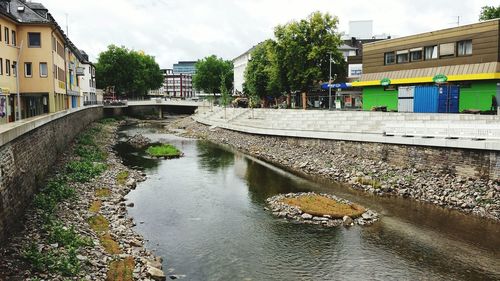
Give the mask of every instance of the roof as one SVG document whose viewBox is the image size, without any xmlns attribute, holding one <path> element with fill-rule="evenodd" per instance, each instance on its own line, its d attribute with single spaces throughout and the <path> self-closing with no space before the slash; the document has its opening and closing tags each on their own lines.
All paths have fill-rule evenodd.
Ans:
<svg viewBox="0 0 500 281">
<path fill-rule="evenodd" d="M 338 50 L 357 50 L 358 48 L 353 47 L 346 44 L 342 44 L 342 45 L 338 47 Z"/>
<path fill-rule="evenodd" d="M 48 10 L 44 5 L 40 3 L 30 2 L 26 2 L 26 5 L 32 9 L 35 10 L 43 10 L 48 11 Z"/>
<path fill-rule="evenodd" d="M 11 4 L 11 13 L 13 17 L 17 19 L 18 22 L 23 23 L 28 23 L 32 24 L 37 23 L 50 23 L 50 20 L 42 16 L 31 8 L 27 4 L 20 0 L 12 0 L 10 6 Z M 19 12 L 18 7 L 24 7 L 24 11 L 20 11 Z M 36 4 L 34 3 L 29 3 L 32 4 Z"/>
</svg>

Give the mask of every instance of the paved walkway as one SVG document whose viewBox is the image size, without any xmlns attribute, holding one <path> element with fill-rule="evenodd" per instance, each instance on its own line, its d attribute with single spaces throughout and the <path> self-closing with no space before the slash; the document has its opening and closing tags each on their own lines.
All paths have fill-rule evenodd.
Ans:
<svg viewBox="0 0 500 281">
<path fill-rule="evenodd" d="M 224 109 L 217 107 L 212 110 L 200 110 L 193 118 L 200 123 L 248 133 L 268 135 L 340 140 L 397 144 L 442 147 L 475 149 L 500 151 L 500 116 L 492 115 L 450 114 L 372 112 L 300 110 L 268 109 L 252 109 L 232 108 Z"/>
</svg>

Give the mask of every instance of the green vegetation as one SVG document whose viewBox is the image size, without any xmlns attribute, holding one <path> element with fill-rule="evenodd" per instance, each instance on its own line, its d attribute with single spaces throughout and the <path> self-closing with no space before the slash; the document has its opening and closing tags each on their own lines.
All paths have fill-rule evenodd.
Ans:
<svg viewBox="0 0 500 281">
<path fill-rule="evenodd" d="M 149 155 L 156 157 L 161 157 L 172 158 L 181 156 L 182 152 L 175 147 L 175 146 L 168 144 L 162 144 L 160 145 L 154 145 L 149 147 L 146 151 Z"/>
<path fill-rule="evenodd" d="M 127 179 L 129 176 L 129 172 L 127 171 L 122 171 L 117 174 L 116 179 L 118 184 L 123 185 L 125 184 Z"/>
<path fill-rule="evenodd" d="M 479 21 L 484 21 L 493 19 L 500 18 L 500 5 L 496 7 L 494 6 L 483 6 L 480 13 Z"/>
<path fill-rule="evenodd" d="M 356 204 L 348 204 L 340 203 L 332 199 L 323 196 L 317 195 L 306 195 L 293 198 L 287 198 L 282 201 L 283 203 L 299 207 L 303 212 L 318 216 L 329 215 L 333 218 L 343 218 L 344 216 L 348 216 L 352 218 L 356 218 L 360 216 L 365 212 L 365 208 L 362 207 Z"/>
<path fill-rule="evenodd" d="M 40 248 L 34 243 L 23 247 L 22 256 L 35 270 L 43 272 L 58 272 L 65 276 L 74 276 L 78 274 L 81 266 L 79 261 L 76 257 L 81 247 L 92 246 L 92 240 L 78 234 L 73 226 L 67 227 L 55 217 L 58 204 L 64 201 L 75 199 L 76 191 L 70 184 L 77 182 L 86 182 L 99 175 L 106 169 L 106 165 L 102 162 L 106 159 L 106 155 L 99 146 L 97 137 L 102 134 L 102 125 L 98 124 L 79 135 L 76 139 L 74 154 L 79 158 L 67 164 L 61 174 L 47 182 L 34 199 L 33 203 L 43 221 L 43 228 L 42 238 L 46 244 L 57 244 L 56 248 Z M 108 222 L 98 217 L 92 220 L 96 229 L 107 228 Z M 97 213 L 100 208 L 100 202 L 91 206 Z"/>
<path fill-rule="evenodd" d="M 96 66 L 96 81 L 99 88 L 103 89 L 109 86 L 114 86 L 117 93 L 126 95 L 128 97 L 145 96 L 150 89 L 159 89 L 163 82 L 163 76 L 159 66 L 156 62 L 154 57 L 143 53 L 114 45 L 110 45 L 107 50 L 99 54 Z"/>
<path fill-rule="evenodd" d="M 196 73 L 193 77 L 193 84 L 196 89 L 201 90 L 207 93 L 213 93 L 215 98 L 215 93 L 221 93 L 221 86 L 223 83 L 227 90 L 232 88 L 233 76 L 233 66 L 232 62 L 228 60 L 224 60 L 214 55 L 212 55 L 200 60 L 196 63 Z"/>
<path fill-rule="evenodd" d="M 134 280 L 133 277 L 133 271 L 135 267 L 135 263 L 134 258 L 130 257 L 125 258 L 127 259 L 114 261 L 109 264 L 109 272 L 108 270 L 106 281 L 130 281 Z"/>
<path fill-rule="evenodd" d="M 102 202 L 99 200 L 95 200 L 97 201 L 92 202 L 89 208 L 89 211 L 93 213 L 97 213 L 99 212 L 102 205 Z"/>
</svg>

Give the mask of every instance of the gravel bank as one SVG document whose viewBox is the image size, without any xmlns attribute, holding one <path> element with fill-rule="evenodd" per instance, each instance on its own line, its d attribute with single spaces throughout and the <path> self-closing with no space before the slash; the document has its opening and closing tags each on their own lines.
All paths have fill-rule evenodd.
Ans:
<svg viewBox="0 0 500 281">
<path fill-rule="evenodd" d="M 165 280 L 165 276 L 161 268 L 161 258 L 155 256 L 143 246 L 145 240 L 132 229 L 135 224 L 131 218 L 127 217 L 127 206 L 134 206 L 125 202 L 125 195 L 136 186 L 136 183 L 145 179 L 145 175 L 125 167 L 112 149 L 117 140 L 116 134 L 118 122 L 103 125 L 104 133 L 100 135 L 98 142 L 105 144 L 103 149 L 108 155 L 105 162 L 108 167 L 101 175 L 86 183 L 73 183 L 69 184 L 76 190 L 76 199 L 63 202 L 57 206 L 55 217 L 67 228 L 73 227 L 79 236 L 92 239 L 93 245 L 84 247 L 79 250 L 77 257 L 81 265 L 81 270 L 76 276 L 68 277 L 56 272 L 38 272 L 22 258 L 22 252 L 28 244 L 33 243 L 43 252 L 52 249 L 56 250 L 62 245 L 50 244 L 47 239 L 47 231 L 43 229 L 43 219 L 34 207 L 28 210 L 25 217 L 25 228 L 0 249 L 0 280 L 105 280 L 112 261 L 133 260 L 136 266 L 132 269 L 134 280 Z M 108 223 L 106 232 L 109 239 L 114 241 L 112 254 L 102 243 L 103 233 L 98 232 L 89 225 L 89 219 L 101 215 Z M 61 171 L 68 162 L 74 159 L 73 148 L 69 148 L 66 154 L 62 156 L 54 170 Z M 52 177 L 58 174 L 57 171 Z"/>
<path fill-rule="evenodd" d="M 500 183 L 492 181 L 459 177 L 433 170 L 407 169 L 367 159 L 359 158 L 344 154 L 335 154 L 327 147 L 317 143 L 298 145 L 287 138 L 279 137 L 254 135 L 217 128 L 211 128 L 205 125 L 197 123 L 190 118 L 186 118 L 171 124 L 168 128 L 175 133 L 181 129 L 184 136 L 209 140 L 213 142 L 231 146 L 243 152 L 261 159 L 281 166 L 296 172 L 328 179 L 349 184 L 352 188 L 382 196 L 397 196 L 427 202 L 447 208 L 459 210 L 466 213 L 494 220 L 500 222 Z"/>
</svg>

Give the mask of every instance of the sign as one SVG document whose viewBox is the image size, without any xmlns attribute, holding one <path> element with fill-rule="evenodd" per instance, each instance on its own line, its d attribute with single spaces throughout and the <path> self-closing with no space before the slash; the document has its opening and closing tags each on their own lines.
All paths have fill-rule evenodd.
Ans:
<svg viewBox="0 0 500 281">
<path fill-rule="evenodd" d="M 432 78 L 434 79 L 432 79 L 434 83 L 443 83 L 447 82 L 448 79 L 446 75 L 442 74 L 437 74 Z"/>
<path fill-rule="evenodd" d="M 336 84 L 323 83 L 321 86 L 321 88 L 325 90 L 329 88 L 336 89 L 346 89 L 350 87 L 352 87 L 352 83 L 334 83 Z"/>
<path fill-rule="evenodd" d="M 391 84 L 391 80 L 388 78 L 384 78 L 380 80 L 380 85 L 383 86 L 389 86 Z"/>
</svg>

